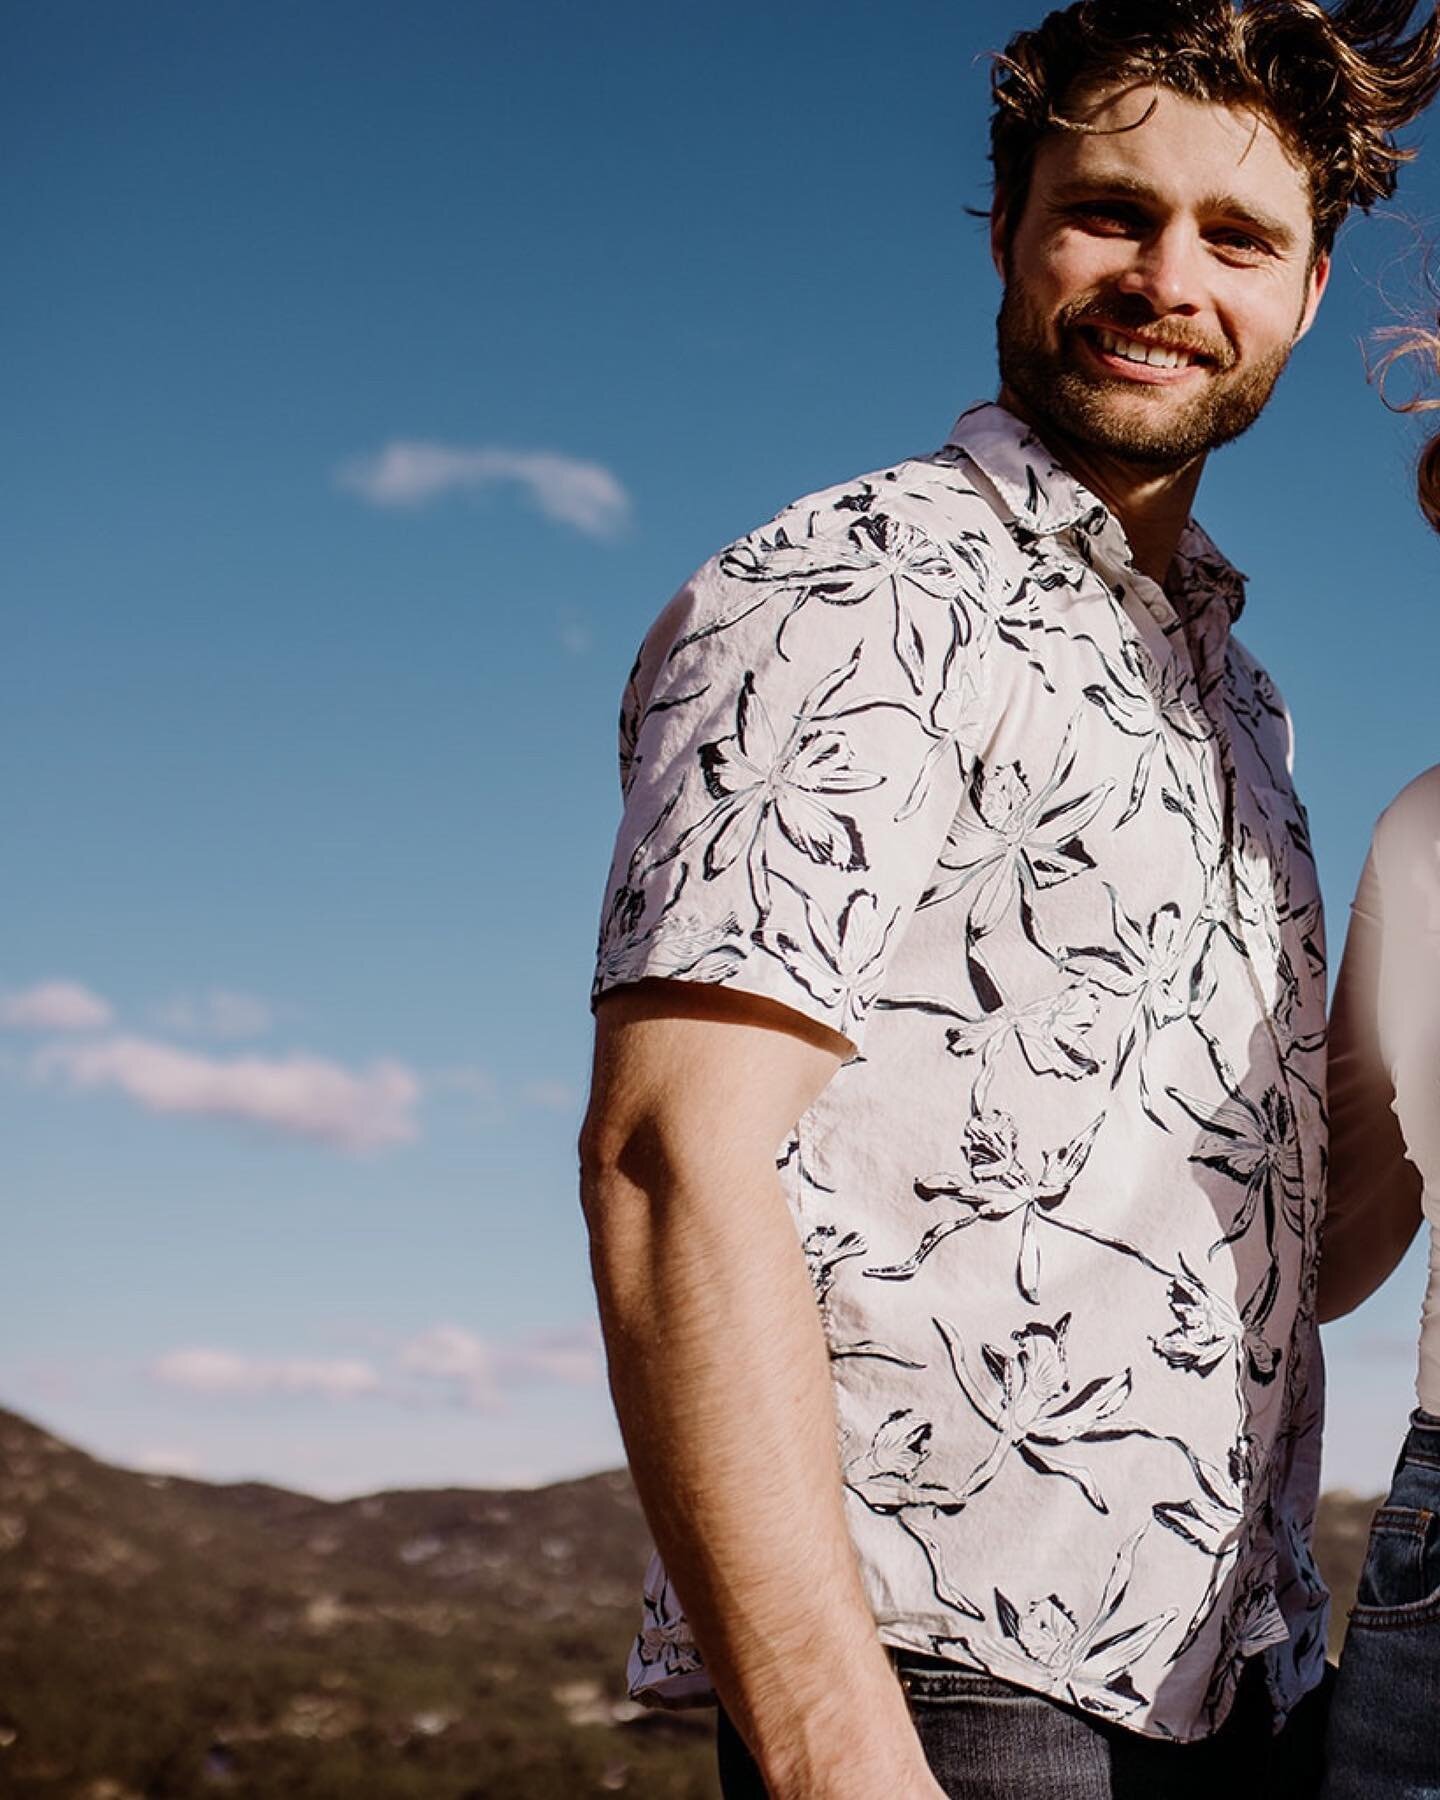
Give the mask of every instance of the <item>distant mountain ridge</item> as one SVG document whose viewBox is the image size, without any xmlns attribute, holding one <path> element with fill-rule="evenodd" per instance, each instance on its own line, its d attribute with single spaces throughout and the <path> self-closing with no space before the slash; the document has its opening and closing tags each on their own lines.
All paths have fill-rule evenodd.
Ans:
<svg viewBox="0 0 1440 1800">
<path fill-rule="evenodd" d="M 211 1795 L 266 1800 L 520 1800 L 625 1792 L 655 1800 L 714 1800 L 708 1714 L 640 1713 L 623 1696 L 623 1658 L 635 1626 L 648 1534 L 629 1476 L 618 1471 L 529 1491 L 400 1491 L 331 1503 L 254 1482 L 228 1486 L 114 1469 L 0 1409 L 0 1795 L 73 1800 L 184 1800 Z M 1334 1495 L 1324 1502 L 1317 1549 L 1336 1594 L 1341 1628 L 1375 1502 Z"/>
<path fill-rule="evenodd" d="M 257 1483 L 224 1486 L 113 1469 L 9 1412 L 0 1411 L 0 1795 L 116 1800 L 199 1795 L 480 1799 L 618 1792 L 708 1800 L 713 1793 L 706 1716 L 639 1715 L 623 1696 L 623 1659 L 638 1618 L 638 1586 L 648 1552 L 647 1532 L 629 1477 L 620 1471 L 526 1492 L 402 1491 L 331 1503 Z"/>
</svg>

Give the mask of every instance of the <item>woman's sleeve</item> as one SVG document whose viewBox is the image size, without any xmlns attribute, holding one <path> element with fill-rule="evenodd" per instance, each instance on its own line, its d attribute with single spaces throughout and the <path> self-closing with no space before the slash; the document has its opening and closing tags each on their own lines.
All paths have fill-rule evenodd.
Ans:
<svg viewBox="0 0 1440 1800">
<path fill-rule="evenodd" d="M 1409 1159 L 1394 1105 L 1394 1079 L 1383 1050 L 1381 1022 L 1385 945 L 1384 882 L 1373 845 L 1357 889 L 1331 1016 L 1328 1067 L 1330 1126 L 1330 1160 L 1317 1309 L 1322 1322 L 1352 1311 L 1383 1283 L 1403 1257 L 1422 1221 L 1422 1179 Z"/>
</svg>

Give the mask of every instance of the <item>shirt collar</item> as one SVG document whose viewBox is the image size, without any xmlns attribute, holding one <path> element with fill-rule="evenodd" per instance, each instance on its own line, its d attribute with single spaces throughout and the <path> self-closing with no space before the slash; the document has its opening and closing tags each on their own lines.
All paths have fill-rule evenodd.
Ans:
<svg viewBox="0 0 1440 1800">
<path fill-rule="evenodd" d="M 1111 550 L 1118 561 L 1130 567 L 1130 554 L 1122 528 L 1106 506 L 1058 462 L 1030 427 L 997 403 L 984 403 L 960 415 L 946 446 L 961 452 L 982 471 L 1011 513 L 1014 526 L 1034 538 L 1051 537 L 1074 530 L 1090 540 L 1095 550 Z M 1192 519 L 1187 523 L 1178 546 L 1170 601 L 1187 624 L 1216 608 L 1227 627 L 1238 618 L 1245 605 L 1245 577 L 1223 557 L 1206 532 Z"/>
</svg>

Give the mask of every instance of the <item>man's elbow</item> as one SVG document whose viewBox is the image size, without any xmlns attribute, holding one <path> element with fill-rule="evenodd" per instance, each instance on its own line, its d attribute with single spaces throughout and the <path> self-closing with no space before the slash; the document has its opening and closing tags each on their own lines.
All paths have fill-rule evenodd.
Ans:
<svg viewBox="0 0 1440 1800">
<path fill-rule="evenodd" d="M 633 1245 L 637 1231 L 645 1231 L 662 1202 L 668 1185 L 661 1136 L 653 1121 L 630 1118 L 620 1119 L 592 1103 L 579 1137 L 580 1200 L 594 1258 L 599 1256 L 618 1241 Z"/>
<path fill-rule="evenodd" d="M 592 1104 L 583 1122 L 578 1141 L 579 1193 L 582 1213 L 593 1245 L 612 1209 L 613 1197 L 625 1159 L 628 1133 L 616 1129 L 613 1121 Z"/>
</svg>

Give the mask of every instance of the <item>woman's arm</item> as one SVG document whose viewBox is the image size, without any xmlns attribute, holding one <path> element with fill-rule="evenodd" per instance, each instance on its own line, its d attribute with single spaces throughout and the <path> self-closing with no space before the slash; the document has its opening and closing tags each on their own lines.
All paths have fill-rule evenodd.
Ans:
<svg viewBox="0 0 1440 1800">
<path fill-rule="evenodd" d="M 1380 1021 L 1384 940 L 1383 889 L 1372 849 L 1357 890 L 1332 1012 L 1328 1069 L 1330 1124 L 1330 1161 L 1317 1312 L 1322 1323 L 1353 1311 L 1383 1283 L 1404 1256 L 1421 1223 L 1422 1180 L 1408 1156 L 1394 1108 L 1394 1083 L 1382 1049 Z"/>
</svg>

